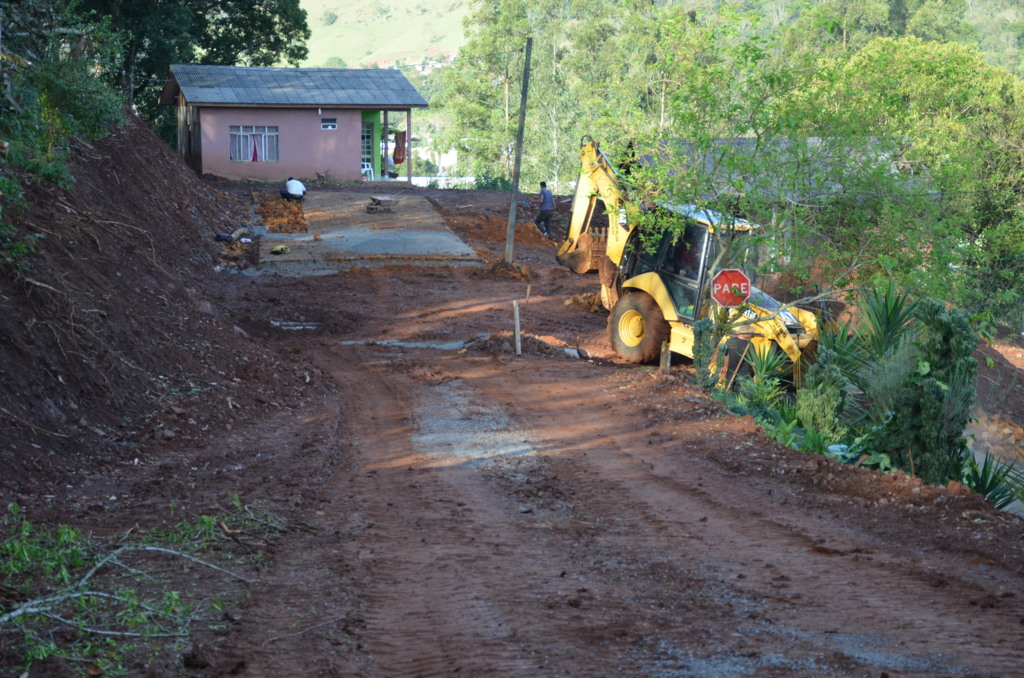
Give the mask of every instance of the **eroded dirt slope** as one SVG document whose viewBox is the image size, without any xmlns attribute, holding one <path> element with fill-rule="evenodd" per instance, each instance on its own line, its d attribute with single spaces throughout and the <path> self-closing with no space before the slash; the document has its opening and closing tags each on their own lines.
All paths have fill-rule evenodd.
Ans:
<svg viewBox="0 0 1024 678">
<path fill-rule="evenodd" d="M 20 176 L 25 192 L 23 205 L 8 206 L 4 216 L 24 235 L 41 236 L 34 254 L 0 267 L 0 364 L 4 378 L 0 394 L 0 496 L 56 519 L 109 508 L 95 496 L 124 495 L 118 479 L 122 466 L 147 450 L 170 451 L 181 446 L 204 445 L 208 432 L 221 429 L 241 407 L 251 415 L 273 409 L 268 393 L 289 386 L 296 370 L 310 369 L 291 356 L 286 367 L 269 346 L 249 338 L 229 309 L 209 294 L 210 287 L 234 282 L 214 273 L 227 251 L 213 237 L 250 222 L 253 206 L 244 194 L 233 196 L 208 188 L 162 143 L 134 118 L 127 127 L 95 145 L 78 143 L 71 169 L 76 181 L 66 190 Z"/>
</svg>

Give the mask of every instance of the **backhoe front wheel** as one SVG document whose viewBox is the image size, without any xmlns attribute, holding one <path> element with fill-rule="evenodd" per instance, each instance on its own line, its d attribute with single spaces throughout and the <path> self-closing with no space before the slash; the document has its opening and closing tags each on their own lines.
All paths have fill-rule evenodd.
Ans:
<svg viewBox="0 0 1024 678">
<path fill-rule="evenodd" d="M 663 342 L 669 338 L 670 328 L 657 303 L 650 295 L 642 292 L 636 292 L 623 295 L 613 306 L 609 320 L 609 333 L 613 349 L 623 359 L 632 363 L 641 363 L 654 362 L 659 358 Z"/>
</svg>

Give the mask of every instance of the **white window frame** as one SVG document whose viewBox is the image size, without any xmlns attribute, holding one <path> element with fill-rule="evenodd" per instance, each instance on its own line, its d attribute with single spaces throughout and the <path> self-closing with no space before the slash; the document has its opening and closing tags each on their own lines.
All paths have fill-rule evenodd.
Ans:
<svg viewBox="0 0 1024 678">
<path fill-rule="evenodd" d="M 234 125 L 229 127 L 229 156 L 231 162 L 279 162 L 279 128 L 275 126 Z M 254 150 L 257 158 L 253 160 Z"/>
<path fill-rule="evenodd" d="M 322 118 L 321 123 L 321 129 L 327 131 L 333 131 L 338 129 L 338 125 L 337 118 Z"/>
<path fill-rule="evenodd" d="M 374 130 L 374 122 L 363 120 L 361 127 L 361 159 L 362 163 L 369 163 L 372 169 L 373 164 L 374 146 L 373 142 Z"/>
</svg>

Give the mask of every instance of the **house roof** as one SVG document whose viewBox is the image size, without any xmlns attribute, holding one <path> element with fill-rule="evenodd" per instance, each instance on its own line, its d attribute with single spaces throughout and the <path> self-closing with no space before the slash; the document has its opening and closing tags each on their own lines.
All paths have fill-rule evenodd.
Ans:
<svg viewBox="0 0 1024 678">
<path fill-rule="evenodd" d="M 160 104 L 173 105 L 180 91 L 188 105 L 249 107 L 254 106 L 308 106 L 389 110 L 427 107 L 428 103 L 398 69 L 276 68 L 173 64 L 170 69 L 160 100 Z"/>
</svg>

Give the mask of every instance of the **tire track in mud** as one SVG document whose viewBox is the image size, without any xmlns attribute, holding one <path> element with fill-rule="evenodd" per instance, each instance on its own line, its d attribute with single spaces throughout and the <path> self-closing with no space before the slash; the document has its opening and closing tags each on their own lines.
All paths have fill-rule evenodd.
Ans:
<svg viewBox="0 0 1024 678">
<path fill-rule="evenodd" d="M 724 469 L 686 450 L 686 431 L 653 436 L 617 390 L 614 371 L 560 362 L 558 370 L 535 369 L 528 361 L 505 361 L 362 346 L 331 349 L 334 374 L 348 393 L 346 434 L 361 469 L 338 490 L 355 498 L 367 526 L 343 552 L 356 569 L 352 586 L 360 592 L 364 625 L 356 632 L 361 648 L 348 675 L 373 676 L 570 676 L 737 676 L 767 673 L 790 675 L 1011 675 L 1024 659 L 1014 643 L 1018 611 L 988 610 L 1002 629 L 973 624 L 967 600 L 986 588 L 950 575 L 938 589 L 928 565 L 920 565 L 912 548 L 881 543 L 870 534 L 844 529 L 834 516 L 785 505 L 750 479 L 730 477 Z"/>
<path fill-rule="evenodd" d="M 443 381 L 427 387 L 396 371 L 384 351 L 362 348 L 349 350 L 352 360 L 362 360 L 361 397 L 352 402 L 350 442 L 358 450 L 362 469 L 350 488 L 365 500 L 364 515 L 373 525 L 354 547 L 365 584 L 363 644 L 370 662 L 357 676 L 437 676 L 457 673 L 470 676 L 573 675 L 552 667 L 563 655 L 580 653 L 565 643 L 566 632 L 550 613 L 549 602 L 566 584 L 561 575 L 571 564 L 520 528 L 516 506 L 501 496 L 480 469 L 505 457 L 532 454 L 532 444 L 503 412 L 472 400 L 473 391 L 458 382 Z"/>
<path fill-rule="evenodd" d="M 964 569 L 953 554 L 926 554 L 904 544 L 886 544 L 869 534 L 846 529 L 825 511 L 783 507 L 748 480 L 729 478 L 723 469 L 681 449 L 678 441 L 687 437 L 684 429 L 663 438 L 669 445 L 644 445 L 653 432 L 640 430 L 629 417 L 610 415 L 588 436 L 561 434 L 558 424 L 547 428 L 553 448 L 569 452 L 551 457 L 550 468 L 567 479 L 579 467 L 581 453 L 593 478 L 573 480 L 578 512 L 630 524 L 613 548 L 614 530 L 604 532 L 606 549 L 622 552 L 645 547 L 649 558 L 668 555 L 708 587 L 725 586 L 725 595 L 741 598 L 752 608 L 710 623 L 721 623 L 719 641 L 743 629 L 744 642 L 736 646 L 734 655 L 700 653 L 703 668 L 692 675 L 737 675 L 753 651 L 765 657 L 784 647 L 810 675 L 819 675 L 828 666 L 818 658 L 837 657 L 905 675 L 1012 675 L 1024 666 L 1024 652 L 1020 648 L 1020 603 L 979 614 L 970 602 L 1000 589 L 1008 601 L 1015 597 L 1013 578 L 979 572 L 973 578 L 957 577 Z M 553 384 L 536 370 L 521 367 L 497 371 L 490 380 L 476 373 L 476 387 L 485 394 L 494 392 L 529 423 L 532 398 L 507 399 L 539 388 L 551 391 L 554 402 L 583 402 L 575 393 L 586 393 L 590 412 L 615 411 L 615 395 L 604 402 L 594 394 L 612 394 L 615 389 L 582 384 L 580 374 Z M 759 453 L 769 465 L 772 452 L 761 449 Z M 550 421 L 548 413 L 534 413 L 537 420 Z M 575 411 L 573 417 L 586 420 L 585 412 Z M 684 644 L 681 656 L 694 658 Z M 940 581 L 935 572 L 947 573 Z"/>
</svg>

